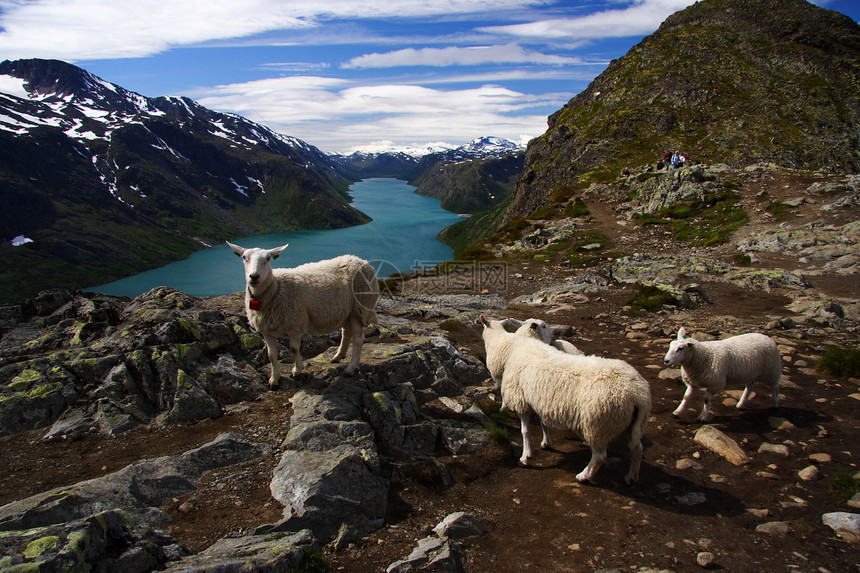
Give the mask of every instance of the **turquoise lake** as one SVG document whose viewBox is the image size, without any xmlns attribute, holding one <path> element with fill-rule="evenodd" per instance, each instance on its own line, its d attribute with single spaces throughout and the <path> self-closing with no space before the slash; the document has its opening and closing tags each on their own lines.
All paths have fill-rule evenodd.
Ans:
<svg viewBox="0 0 860 573">
<path fill-rule="evenodd" d="M 439 200 L 414 194 L 415 188 L 398 179 L 376 178 L 360 181 L 350 187 L 352 205 L 372 218 L 369 224 L 335 230 L 277 233 L 238 238 L 230 242 L 245 247 L 271 248 L 285 244 L 290 245 L 272 265 L 276 267 L 293 267 L 304 263 L 326 259 L 345 254 L 354 254 L 371 262 L 381 279 L 398 272 L 407 273 L 433 266 L 452 257 L 452 249 L 435 239 L 438 232 L 462 218 L 442 209 Z M 135 297 L 157 286 L 169 286 L 195 296 L 212 296 L 242 291 L 245 287 L 242 262 L 225 243 L 196 252 L 189 258 L 113 282 L 84 289 L 111 295 Z"/>
</svg>

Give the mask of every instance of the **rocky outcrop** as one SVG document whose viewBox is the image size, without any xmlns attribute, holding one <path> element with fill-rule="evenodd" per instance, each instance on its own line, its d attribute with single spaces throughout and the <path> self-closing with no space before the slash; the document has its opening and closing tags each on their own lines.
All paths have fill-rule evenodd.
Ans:
<svg viewBox="0 0 860 573">
<path fill-rule="evenodd" d="M 7 571 L 82 571 L 95 567 L 100 571 L 121 570 L 132 572 L 151 571 L 188 553 L 187 549 L 174 539 L 155 528 L 169 520 L 159 506 L 163 500 L 194 489 L 196 480 L 206 470 L 231 465 L 262 455 L 263 449 L 234 434 L 225 434 L 208 444 L 180 455 L 140 461 L 112 474 L 67 487 L 53 490 L 0 507 L 0 551 L 5 557 L 0 558 L 0 569 Z"/>
<path fill-rule="evenodd" d="M 553 202 L 552 195 L 570 188 L 583 188 L 593 181 L 612 181 L 624 166 L 653 166 L 668 151 L 680 150 L 695 162 L 724 163 L 737 167 L 765 161 L 785 167 L 855 173 L 860 169 L 857 158 L 858 81 L 858 52 L 860 29 L 849 17 L 797 0 L 765 0 L 757 2 L 698 2 L 667 18 L 660 28 L 614 62 L 585 89 L 549 118 L 547 132 L 529 144 L 523 170 L 508 217 L 527 216 Z M 683 184 L 673 191 L 683 192 Z"/>
<path fill-rule="evenodd" d="M 482 305 L 482 297 L 446 297 L 446 302 L 389 300 L 383 326 L 374 327 L 373 336 L 398 338 L 383 344 L 368 342 L 359 372 L 347 378 L 330 361 L 334 347 L 307 361 L 309 373 L 291 399 L 293 412 L 271 483 L 272 497 L 284 506 L 284 520 L 221 540 L 199 554 L 183 560 L 189 551 L 158 528 L 169 520 L 159 505 L 193 490 L 202 472 L 259 457 L 270 452 L 237 434 L 225 434 L 209 444 L 176 456 L 139 461 L 115 473 L 13 502 L 0 508 L 0 542 L 4 549 L 3 567 L 43 570 L 122 567 L 126 571 L 147 571 L 168 566 L 170 571 L 240 570 L 253 571 L 291 570 L 323 543 L 340 547 L 383 526 L 392 474 L 445 453 L 469 453 L 485 447 L 490 439 L 481 426 L 486 419 L 467 396 L 486 395 L 487 374 L 484 365 L 460 352 L 433 329 L 413 322 L 409 317 L 435 307 L 453 315 L 471 315 Z M 257 336 L 247 328 L 238 295 L 216 303 L 169 289 L 157 289 L 132 300 L 59 291 L 47 293 L 18 307 L 6 307 L 2 345 L 14 351 L 4 355 L 2 371 L 12 379 L 3 389 L 4 433 L 50 426 L 45 439 L 67 438 L 91 431 L 113 436 L 141 424 L 168 425 L 221 415 L 222 408 L 265 392 L 261 365 L 266 362 Z M 316 340 L 308 346 L 331 347 L 334 341 Z M 444 465 L 435 466 L 444 481 Z"/>
<path fill-rule="evenodd" d="M 4 307 L 6 319 L 0 341 L 0 379 L 10 381 L 0 389 L 0 436 L 45 426 L 49 437 L 70 437 L 95 430 L 112 436 L 146 423 L 172 424 L 220 415 L 222 406 L 255 397 L 264 390 L 260 368 L 263 351 L 260 339 L 252 333 L 244 316 L 202 307 L 200 300 L 175 290 L 159 287 L 132 300 L 95 294 L 60 291 L 45 293 L 21 305 Z"/>
</svg>

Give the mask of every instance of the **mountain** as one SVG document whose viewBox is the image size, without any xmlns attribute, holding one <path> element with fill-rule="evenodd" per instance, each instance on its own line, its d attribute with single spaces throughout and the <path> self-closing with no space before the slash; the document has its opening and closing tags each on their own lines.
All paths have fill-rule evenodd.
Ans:
<svg viewBox="0 0 860 573">
<path fill-rule="evenodd" d="M 368 222 L 368 217 L 349 206 L 348 179 L 339 174 L 329 156 L 312 146 L 235 115 L 210 111 L 187 98 L 171 97 L 147 98 L 105 81 L 73 65 L 54 60 L 22 60 L 0 62 L 0 77 L 7 93 L 0 93 L 0 240 L 0 300 L 32 294 L 46 287 L 79 288 L 108 281 L 183 258 L 202 246 L 245 235 L 286 230 L 338 228 Z"/>
<path fill-rule="evenodd" d="M 621 58 L 616 60 L 585 89 L 549 118 L 547 131 L 529 144 L 523 173 L 506 219 L 528 215 L 552 202 L 552 194 L 569 196 L 571 191 L 594 183 L 614 180 L 624 166 L 643 169 L 671 150 L 682 150 L 691 162 L 722 163 L 737 167 L 766 162 L 789 168 L 855 173 L 860 171 L 860 26 L 845 15 L 814 6 L 803 0 L 702 0 L 669 17 L 654 34 L 644 39 Z"/>
<path fill-rule="evenodd" d="M 393 177 L 403 179 L 417 187 L 416 193 L 440 199 L 442 208 L 456 213 L 474 213 L 495 206 L 511 194 L 523 166 L 524 148 L 511 140 L 497 137 L 483 136 L 456 148 L 428 148 L 421 150 L 391 150 L 377 153 L 357 152 L 347 156 L 334 156 L 339 171 L 348 177 L 355 179 L 374 177 Z"/>
<path fill-rule="evenodd" d="M 457 213 L 474 213 L 494 207 L 513 193 L 524 162 L 524 151 L 520 149 L 497 157 L 467 159 L 451 162 L 441 160 L 423 169 L 420 175 L 409 182 L 417 187 L 416 193 L 440 199 L 442 208 Z"/>
</svg>

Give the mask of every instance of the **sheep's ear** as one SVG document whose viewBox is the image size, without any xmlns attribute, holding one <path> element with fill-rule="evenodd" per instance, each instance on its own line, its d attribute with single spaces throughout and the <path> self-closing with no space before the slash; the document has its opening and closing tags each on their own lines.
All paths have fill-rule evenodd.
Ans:
<svg viewBox="0 0 860 573">
<path fill-rule="evenodd" d="M 246 249 L 237 245 L 227 242 L 226 244 L 231 248 L 236 256 L 242 257 Z"/>
<path fill-rule="evenodd" d="M 530 330 L 536 330 L 538 327 L 538 323 L 531 323 L 529 327 Z"/>
<path fill-rule="evenodd" d="M 510 332 L 514 327 L 514 326 L 510 321 L 509 319 L 505 319 L 501 321 L 504 330 Z"/>
<path fill-rule="evenodd" d="M 285 245 L 271 249 L 268 252 L 269 256 L 273 259 L 277 259 L 283 250 L 285 250 L 288 246 L 288 244 L 285 244 Z"/>
<path fill-rule="evenodd" d="M 678 332 L 677 339 L 680 340 L 687 338 L 687 336 L 686 331 L 684 327 L 681 327 Z"/>
<path fill-rule="evenodd" d="M 482 314 L 480 317 L 480 323 L 485 327 L 489 326 L 489 324 L 485 317 Z"/>
</svg>

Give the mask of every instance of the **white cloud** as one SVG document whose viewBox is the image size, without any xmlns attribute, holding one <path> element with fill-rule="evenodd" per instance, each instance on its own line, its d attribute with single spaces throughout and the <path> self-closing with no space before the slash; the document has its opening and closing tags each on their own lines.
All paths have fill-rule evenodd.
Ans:
<svg viewBox="0 0 860 573">
<path fill-rule="evenodd" d="M 356 18 L 390 18 L 450 15 L 541 4 L 542 0 L 434 0 L 395 2 L 388 0 L 243 0 L 239 2 L 232 0 L 93 0 L 0 0 L 0 51 L 5 58 L 54 57 L 69 61 L 150 56 L 176 46 L 196 45 L 207 41 L 246 37 L 275 30 L 308 28 L 333 19 Z"/>
<path fill-rule="evenodd" d="M 579 18 L 563 18 L 537 21 L 523 24 L 485 27 L 479 30 L 490 33 L 509 35 L 519 37 L 549 39 L 570 38 L 574 40 L 634 36 L 650 34 L 670 15 L 694 3 L 696 0 L 637 0 L 626 8 L 596 12 Z"/>
<path fill-rule="evenodd" d="M 430 48 L 415 49 L 410 48 L 384 53 L 376 53 L 358 56 L 342 66 L 346 68 L 385 68 L 403 66 L 469 66 L 504 63 L 522 63 L 556 65 L 574 65 L 582 62 L 575 58 L 552 55 L 527 50 L 516 44 L 505 45 L 462 47 Z"/>
<path fill-rule="evenodd" d="M 346 152 L 367 142 L 389 139 L 417 147 L 429 141 L 465 142 L 483 135 L 494 135 L 516 140 L 538 136 L 546 130 L 546 116 L 571 98 L 570 93 L 531 95 L 492 85 L 460 90 L 442 90 L 408 84 L 353 85 L 343 80 L 307 76 L 273 79 L 220 86 L 197 95 L 199 103 L 212 109 L 238 113 L 266 125 L 276 131 L 300 138 L 326 151 Z"/>
</svg>

